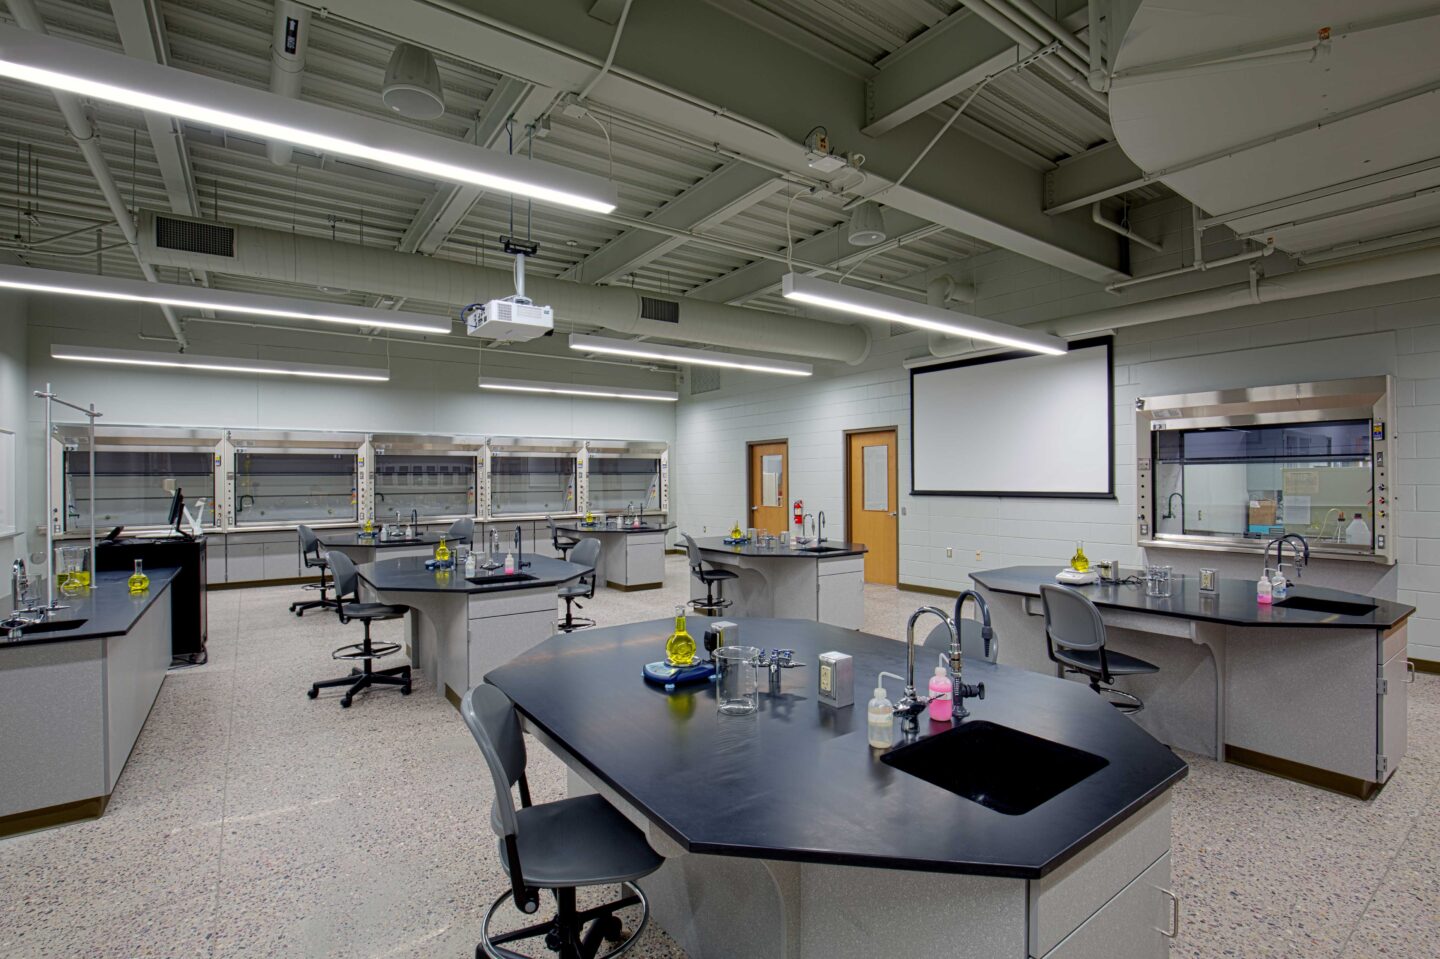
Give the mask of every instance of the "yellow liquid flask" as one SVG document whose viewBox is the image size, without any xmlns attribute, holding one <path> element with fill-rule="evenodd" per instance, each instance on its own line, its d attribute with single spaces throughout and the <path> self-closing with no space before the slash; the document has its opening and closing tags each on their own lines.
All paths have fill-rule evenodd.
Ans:
<svg viewBox="0 0 1440 959">
<path fill-rule="evenodd" d="M 666 642 L 666 659 L 668 664 L 674 666 L 688 666 L 694 663 L 696 644 L 687 631 L 684 606 L 676 606 L 675 611 L 675 630 Z"/>
<path fill-rule="evenodd" d="M 373 519 L 367 518 L 363 524 L 363 532 L 367 535 L 373 533 L 374 529 Z"/>
<path fill-rule="evenodd" d="M 1084 572 L 1088 571 L 1090 567 L 1090 563 L 1084 552 L 1083 542 L 1077 542 L 1076 550 L 1070 562 L 1071 568 L 1078 572 Z"/>
<path fill-rule="evenodd" d="M 129 591 L 132 595 L 144 593 L 148 590 L 150 582 L 148 577 L 143 570 L 143 561 L 137 558 L 134 562 L 134 570 L 128 581 L 128 585 Z"/>
<path fill-rule="evenodd" d="M 731 530 L 730 537 L 733 540 L 740 540 L 743 535 L 742 528 L 737 521 Z"/>
<path fill-rule="evenodd" d="M 438 562 L 448 562 L 451 557 L 451 551 L 443 538 L 436 546 L 434 553 L 434 559 Z"/>
</svg>

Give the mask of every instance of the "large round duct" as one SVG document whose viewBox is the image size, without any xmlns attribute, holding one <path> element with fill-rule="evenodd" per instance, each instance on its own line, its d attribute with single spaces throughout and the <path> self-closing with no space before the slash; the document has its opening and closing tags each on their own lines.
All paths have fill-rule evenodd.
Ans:
<svg viewBox="0 0 1440 959">
<path fill-rule="evenodd" d="M 353 290 L 462 305 L 514 293 L 514 278 L 510 270 L 490 269 L 450 260 L 253 227 L 206 223 L 207 228 L 231 231 L 232 257 L 157 246 L 155 220 L 166 215 L 146 212 L 139 254 L 147 263 L 337 289 Z M 746 351 L 760 351 L 855 365 L 869 356 L 870 334 L 866 327 L 736 307 L 683 297 L 666 297 L 620 286 L 595 286 L 531 275 L 526 279 L 526 293 L 534 302 L 551 305 L 558 320 L 620 332 Z"/>
</svg>

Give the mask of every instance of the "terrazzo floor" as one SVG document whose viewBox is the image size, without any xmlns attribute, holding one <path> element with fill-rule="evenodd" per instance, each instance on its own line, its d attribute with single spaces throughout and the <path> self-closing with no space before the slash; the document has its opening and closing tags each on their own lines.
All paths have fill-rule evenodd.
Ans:
<svg viewBox="0 0 1440 959">
<path fill-rule="evenodd" d="M 453 709 L 418 674 L 414 696 L 385 691 L 366 694 L 350 710 L 303 695 L 310 681 L 340 674 L 328 654 L 358 634 L 323 613 L 297 619 L 286 611 L 297 587 L 211 592 L 210 662 L 169 676 L 103 819 L 0 841 L 0 958 L 52 957 L 465 957 L 472 956 L 484 908 L 505 889 L 488 822 L 491 788 L 474 742 Z M 1175 790 L 1174 885 L 1183 900 L 1182 930 L 1171 956 L 1201 959 L 1258 957 L 1433 958 L 1440 956 L 1440 677 L 1421 675 L 1410 691 L 1410 755 L 1381 794 L 1367 804 L 1188 754 L 1192 774 Z M 658 617 L 686 598 L 686 567 L 670 557 L 664 591 L 626 594 L 605 590 L 584 610 L 605 625 Z M 939 597 L 866 586 L 866 631 L 901 639 L 908 612 Z M 537 802 L 561 796 L 564 769 L 539 748 L 532 750 L 530 774 Z M 652 927 L 632 956 L 684 956 L 663 933 Z M 400 623 L 377 624 L 376 637 L 399 637 Z"/>
</svg>

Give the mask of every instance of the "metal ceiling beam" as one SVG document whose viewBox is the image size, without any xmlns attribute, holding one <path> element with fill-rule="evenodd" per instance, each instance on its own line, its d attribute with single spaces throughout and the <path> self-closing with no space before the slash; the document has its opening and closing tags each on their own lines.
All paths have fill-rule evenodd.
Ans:
<svg viewBox="0 0 1440 959">
<path fill-rule="evenodd" d="M 706 283 L 687 293 L 687 297 L 734 305 L 743 303 L 779 286 L 782 277 L 789 269 L 784 262 L 765 260 L 752 263 Z M 838 263 L 845 259 L 864 255 L 868 250 L 850 246 L 846 241 L 846 224 L 842 224 L 795 243 L 790 255 L 800 263 Z M 892 236 L 903 236 L 928 225 L 923 219 L 889 209 L 885 214 L 886 230 Z M 807 272 L 804 267 L 799 267 L 801 272 Z"/>
<path fill-rule="evenodd" d="M 172 117 L 145 111 L 143 117 L 172 211 L 183 216 L 195 216 L 199 214 L 194 177 L 179 121 Z M 153 0 L 111 0 L 112 12 L 124 50 L 131 57 L 168 66 L 168 45 L 165 37 L 163 20 Z"/>
<path fill-rule="evenodd" d="M 486 148 L 497 149 L 508 145 L 507 126 L 513 117 L 517 132 L 532 123 L 549 107 L 555 96 L 553 89 L 506 76 L 495 88 L 486 100 L 484 113 L 470 130 L 467 139 Z M 485 192 L 479 188 L 455 184 L 444 184 L 421 207 L 397 247 L 400 252 L 434 254 Z"/>
<path fill-rule="evenodd" d="M 869 136 L 879 136 L 965 92 L 987 76 L 1016 62 L 1024 55 L 1010 38 L 967 9 L 963 7 L 879 62 L 877 73 L 866 83 L 866 122 L 862 129 Z M 1085 17 L 1086 0 L 1049 0 L 1042 5 L 1058 9 L 1060 17 Z"/>
<path fill-rule="evenodd" d="M 1109 142 L 1061 161 L 1055 169 L 1044 174 L 1044 213 L 1055 215 L 1087 207 L 1091 204 L 1143 186 L 1152 180 L 1126 156 L 1117 143 Z"/>
<path fill-rule="evenodd" d="M 665 4 L 635 4 L 627 21 L 626 38 L 614 65 L 591 93 L 594 101 L 647 119 L 760 164 L 811 177 L 802 140 L 812 126 L 825 125 L 837 150 L 866 155 L 863 182 L 850 168 L 833 175 L 854 191 L 872 194 L 897 179 L 933 136 L 939 122 L 921 117 L 876 140 L 861 131 L 865 81 L 816 57 L 796 56 L 793 46 L 702 0 L 672 0 Z M 1003 152 L 953 129 L 938 142 L 902 187 L 886 190 L 884 205 L 1088 278 L 1108 282 L 1125 278 L 1119 240 L 1081 214 L 1046 217 L 1038 201 L 1043 189 L 1040 172 L 1020 165 Z M 467 0 L 465 6 L 405 0 L 326 0 L 327 14 L 487 65 L 493 70 L 559 89 L 578 90 L 590 82 L 608 50 L 614 28 L 587 15 L 586 6 L 524 3 L 519 0 Z"/>
<path fill-rule="evenodd" d="M 650 222 L 683 230 L 699 230 L 722 222 L 778 192 L 786 183 L 771 172 L 741 161 L 730 161 L 683 192 L 645 219 Z M 631 272 L 685 244 L 689 240 L 637 229 L 628 231 L 607 243 L 563 273 L 561 278 L 590 283 L 603 283 Z"/>
</svg>

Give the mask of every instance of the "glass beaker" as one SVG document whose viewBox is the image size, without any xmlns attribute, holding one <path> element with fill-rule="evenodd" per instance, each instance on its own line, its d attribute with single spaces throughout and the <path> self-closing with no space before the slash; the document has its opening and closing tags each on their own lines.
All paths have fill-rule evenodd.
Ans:
<svg viewBox="0 0 1440 959">
<path fill-rule="evenodd" d="M 716 685 L 718 712 L 728 715 L 750 715 L 758 709 L 758 662 L 761 651 L 757 648 L 745 646 L 721 646 L 715 650 L 717 681 Z"/>
<path fill-rule="evenodd" d="M 1171 596 L 1172 576 L 1172 566 L 1152 566 L 1147 567 L 1146 582 L 1146 595 L 1151 597 L 1164 598 Z"/>
<path fill-rule="evenodd" d="M 64 593 L 73 593 L 83 588 L 77 577 L 79 562 L 78 558 L 79 550 L 75 547 L 56 547 L 56 584 Z"/>
</svg>

